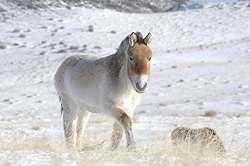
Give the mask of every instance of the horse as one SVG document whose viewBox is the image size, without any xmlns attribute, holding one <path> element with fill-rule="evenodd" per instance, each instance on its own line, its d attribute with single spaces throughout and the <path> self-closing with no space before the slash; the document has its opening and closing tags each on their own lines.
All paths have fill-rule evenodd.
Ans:
<svg viewBox="0 0 250 166">
<path fill-rule="evenodd" d="M 215 131 L 212 129 L 207 127 L 203 128 L 194 129 L 183 127 L 178 127 L 172 132 L 171 137 L 172 143 L 175 147 L 182 148 L 190 148 L 187 150 L 192 150 L 200 152 L 212 152 L 215 154 L 224 155 L 226 151 L 224 146 L 222 142 Z"/>
<path fill-rule="evenodd" d="M 150 61 L 152 56 L 152 52 L 149 46 L 152 40 L 152 36 L 150 31 L 144 39 L 140 32 L 133 32 L 124 39 L 117 50 L 115 54 L 100 58 L 93 56 L 79 54 L 67 57 L 59 67 L 54 77 L 55 85 L 61 104 L 61 112 L 63 115 L 64 134 L 66 138 L 66 143 L 68 147 L 81 148 L 84 131 L 84 129 L 91 113 L 103 113 L 115 120 L 113 127 L 113 132 L 111 138 L 112 149 L 116 149 L 119 145 L 123 135 L 123 129 L 125 133 L 128 148 L 135 147 L 135 142 L 132 129 L 133 125 L 131 117 L 132 117 L 135 107 L 139 105 L 141 93 L 145 92 L 147 88 L 150 72 Z"/>
</svg>

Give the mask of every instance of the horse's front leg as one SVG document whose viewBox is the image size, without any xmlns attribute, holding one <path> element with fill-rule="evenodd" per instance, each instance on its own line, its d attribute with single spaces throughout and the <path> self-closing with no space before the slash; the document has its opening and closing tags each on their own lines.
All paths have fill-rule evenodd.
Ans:
<svg viewBox="0 0 250 166">
<path fill-rule="evenodd" d="M 133 149 L 135 148 L 135 144 L 134 137 L 132 129 L 133 125 L 132 120 L 127 114 L 121 107 L 114 107 L 111 111 L 111 116 L 117 120 L 122 126 L 125 131 L 127 142 L 127 147 Z"/>
<path fill-rule="evenodd" d="M 115 122 L 114 124 L 113 131 L 111 139 L 112 143 L 112 148 L 113 150 L 117 148 L 119 145 L 121 141 L 123 134 L 123 129 L 122 125 L 118 122 Z"/>
</svg>

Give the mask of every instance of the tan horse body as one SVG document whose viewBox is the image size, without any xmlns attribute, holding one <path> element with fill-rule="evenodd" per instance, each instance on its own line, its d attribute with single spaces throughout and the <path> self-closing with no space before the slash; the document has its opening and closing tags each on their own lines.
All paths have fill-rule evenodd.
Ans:
<svg viewBox="0 0 250 166">
<path fill-rule="evenodd" d="M 115 54 L 103 58 L 99 58 L 83 55 L 77 55 L 67 58 L 58 69 L 54 78 L 55 80 L 55 87 L 61 100 L 65 135 L 68 146 L 81 148 L 84 130 L 88 120 L 90 113 L 103 113 L 115 119 L 112 137 L 112 147 L 113 149 L 117 148 L 121 140 L 124 129 L 127 141 L 127 146 L 134 146 L 135 142 L 132 130 L 132 122 L 131 117 L 135 108 L 139 104 L 140 98 L 140 94 L 146 91 L 150 70 L 150 60 L 152 56 L 152 53 L 149 47 L 152 38 L 150 32 L 144 39 L 139 32 L 130 35 L 123 40 Z"/>
</svg>

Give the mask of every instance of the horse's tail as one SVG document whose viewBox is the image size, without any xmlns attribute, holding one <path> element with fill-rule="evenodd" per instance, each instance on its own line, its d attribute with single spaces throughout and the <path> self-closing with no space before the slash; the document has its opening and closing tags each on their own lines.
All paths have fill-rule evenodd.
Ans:
<svg viewBox="0 0 250 166">
<path fill-rule="evenodd" d="M 61 115 L 63 112 L 63 107 L 62 102 L 61 105 Z M 59 94 L 58 98 L 59 96 L 59 102 L 61 102 L 61 101 L 61 98 Z"/>
<path fill-rule="evenodd" d="M 54 81 L 55 87 L 59 96 L 59 100 L 61 103 L 61 113 L 63 112 L 62 97 L 62 95 L 61 95 L 63 91 L 67 91 L 67 89 L 65 83 L 65 75 L 68 67 L 72 67 L 76 65 L 78 63 L 79 57 L 80 56 L 72 56 L 70 57 L 69 57 L 63 61 L 63 62 L 59 67 L 54 77 Z"/>
</svg>

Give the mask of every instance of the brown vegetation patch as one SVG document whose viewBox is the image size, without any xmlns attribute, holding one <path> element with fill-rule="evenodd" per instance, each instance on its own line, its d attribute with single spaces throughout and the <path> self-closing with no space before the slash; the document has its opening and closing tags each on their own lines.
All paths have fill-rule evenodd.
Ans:
<svg viewBox="0 0 250 166">
<path fill-rule="evenodd" d="M 207 111 L 206 113 L 205 111 L 205 116 L 208 117 L 215 117 L 217 114 L 217 112 L 213 111 Z"/>
</svg>

